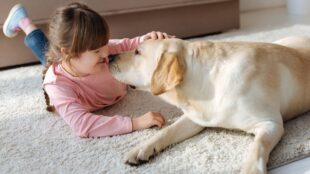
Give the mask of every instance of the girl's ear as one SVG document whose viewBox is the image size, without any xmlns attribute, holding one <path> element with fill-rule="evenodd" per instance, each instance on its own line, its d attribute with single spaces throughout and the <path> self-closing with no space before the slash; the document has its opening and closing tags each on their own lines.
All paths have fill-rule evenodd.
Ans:
<svg viewBox="0 0 310 174">
<path fill-rule="evenodd" d="M 69 52 L 67 48 L 61 47 L 60 50 L 61 54 L 65 57 L 69 54 Z"/>
</svg>

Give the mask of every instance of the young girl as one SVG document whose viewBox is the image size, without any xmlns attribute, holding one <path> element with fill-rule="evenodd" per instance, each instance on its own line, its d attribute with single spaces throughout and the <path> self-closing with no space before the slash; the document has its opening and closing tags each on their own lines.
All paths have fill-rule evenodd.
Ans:
<svg viewBox="0 0 310 174">
<path fill-rule="evenodd" d="M 105 20 L 97 13 L 83 4 L 77 3 L 73 3 L 57 9 L 50 22 L 49 27 L 49 42 L 41 30 L 36 27 L 30 20 L 24 7 L 19 4 L 14 6 L 11 10 L 8 17 L 5 22 L 3 29 L 4 34 L 9 37 L 13 37 L 21 30 L 25 32 L 26 36 L 24 42 L 33 52 L 42 64 L 47 67 L 43 74 L 43 87 L 48 111 L 52 111 L 55 109 L 76 134 L 81 137 L 93 137 L 117 135 L 148 128 L 155 126 L 162 127 L 165 121 L 163 117 L 160 113 L 150 112 L 140 116 L 132 118 L 120 115 L 110 116 L 97 115 L 91 112 L 107 106 L 112 105 L 120 101 L 126 93 L 126 85 L 115 80 L 111 75 L 108 68 L 109 54 L 114 54 L 135 49 L 140 43 L 148 39 L 163 39 L 171 37 L 165 33 L 157 32 L 152 32 L 142 36 L 131 39 L 110 40 L 110 33 L 109 28 Z"/>
</svg>

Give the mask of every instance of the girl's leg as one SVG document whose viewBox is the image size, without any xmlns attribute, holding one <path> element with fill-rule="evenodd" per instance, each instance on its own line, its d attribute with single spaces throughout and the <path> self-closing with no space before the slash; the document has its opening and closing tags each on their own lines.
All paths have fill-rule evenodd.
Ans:
<svg viewBox="0 0 310 174">
<path fill-rule="evenodd" d="M 48 42 L 48 41 L 45 35 L 40 29 L 35 29 L 37 30 L 34 30 L 27 35 L 26 36 L 24 40 L 25 45 L 31 49 L 33 53 L 38 59 L 42 65 L 44 65 L 46 64 L 46 60 L 45 53 L 47 48 Z"/>
<path fill-rule="evenodd" d="M 8 37 L 13 37 L 17 35 L 19 31 L 23 31 L 26 35 L 25 39 L 24 40 L 25 45 L 31 49 L 33 53 L 43 65 L 46 64 L 45 52 L 47 47 L 48 41 L 45 35 L 41 30 L 36 27 L 28 17 L 27 11 L 26 10 L 21 4 L 17 4 L 11 9 L 7 19 L 6 20 L 4 24 L 3 30 L 4 34 Z"/>
</svg>

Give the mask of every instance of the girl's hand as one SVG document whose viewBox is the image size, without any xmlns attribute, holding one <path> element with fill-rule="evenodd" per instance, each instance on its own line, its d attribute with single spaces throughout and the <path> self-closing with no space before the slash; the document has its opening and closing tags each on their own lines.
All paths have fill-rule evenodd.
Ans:
<svg viewBox="0 0 310 174">
<path fill-rule="evenodd" d="M 151 39 L 155 40 L 160 39 L 175 38 L 175 36 L 168 35 L 167 33 L 157 31 L 153 31 L 144 35 L 140 38 L 140 43 L 141 43 L 147 40 Z"/>
<path fill-rule="evenodd" d="M 132 121 L 133 131 L 140 130 L 152 127 L 154 126 L 159 127 L 161 128 L 165 122 L 165 120 L 161 113 L 155 112 L 147 112 L 147 113 L 143 115 L 138 117 L 132 118 Z"/>
</svg>

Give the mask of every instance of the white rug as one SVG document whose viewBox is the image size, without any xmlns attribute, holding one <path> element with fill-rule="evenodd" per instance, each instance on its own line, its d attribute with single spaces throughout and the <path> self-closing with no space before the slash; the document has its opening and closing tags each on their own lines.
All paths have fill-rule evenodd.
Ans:
<svg viewBox="0 0 310 174">
<path fill-rule="evenodd" d="M 120 136 L 91 139 L 82 139 L 73 135 L 70 129 L 59 116 L 47 112 L 41 87 L 41 66 L 32 66 L 8 70 L 0 71 L 0 173 L 99 173 L 123 174 L 134 173 L 184 173 L 188 174 L 207 173 L 236 173 L 240 171 L 241 163 L 249 144 L 254 138 L 244 133 L 220 129 L 212 129 L 208 128 L 196 136 L 173 146 L 154 158 L 150 162 L 139 167 L 131 167 L 123 164 L 124 154 L 134 146 L 155 134 L 158 130 L 150 129 Z M 310 155 L 310 118 L 309 114 L 300 117 L 285 124 L 286 134 L 271 155 L 269 165 L 269 169 Z M 167 104 L 145 92 L 134 91 L 130 90 L 126 98 L 118 104 L 98 112 L 106 114 L 122 114 L 139 115 L 151 110 L 162 112 L 166 117 L 168 125 L 175 121 L 182 112 L 176 108 Z M 310 26 L 298 26 L 291 27 L 257 33 L 247 33 L 241 30 L 199 39 L 221 39 L 232 40 L 265 41 L 269 42 L 290 35 L 310 35 Z"/>
</svg>

